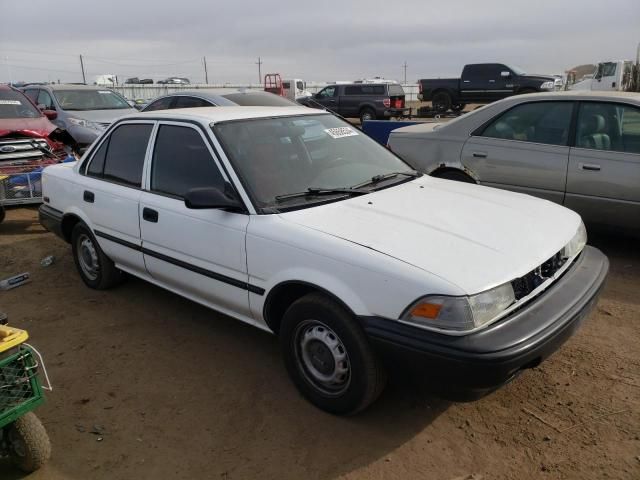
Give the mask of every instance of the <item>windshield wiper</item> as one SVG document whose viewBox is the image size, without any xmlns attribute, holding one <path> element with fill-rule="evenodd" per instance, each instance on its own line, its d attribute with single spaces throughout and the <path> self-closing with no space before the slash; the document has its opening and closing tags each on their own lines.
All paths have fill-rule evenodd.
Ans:
<svg viewBox="0 0 640 480">
<path fill-rule="evenodd" d="M 420 172 L 414 170 L 412 171 L 396 172 L 392 172 L 385 174 L 381 174 L 371 177 L 371 179 L 356 185 L 355 185 L 350 188 L 356 189 L 371 185 L 374 185 L 383 181 L 394 178 L 400 175 L 407 176 L 415 178 L 422 176 Z"/>
<path fill-rule="evenodd" d="M 313 196 L 319 196 L 335 194 L 345 194 L 350 196 L 363 195 L 369 192 L 357 190 L 354 188 L 329 188 L 309 187 L 306 191 L 275 196 L 275 200 L 279 202 L 293 198 L 297 198 Z"/>
</svg>

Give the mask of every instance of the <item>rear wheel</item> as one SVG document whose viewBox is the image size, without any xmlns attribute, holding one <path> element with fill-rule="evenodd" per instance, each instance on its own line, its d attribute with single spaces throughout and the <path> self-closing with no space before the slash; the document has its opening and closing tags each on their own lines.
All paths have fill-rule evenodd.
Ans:
<svg viewBox="0 0 640 480">
<path fill-rule="evenodd" d="M 360 113 L 360 119 L 361 123 L 364 123 L 365 121 L 374 120 L 376 119 L 376 114 L 374 110 L 370 108 L 364 108 Z"/>
<path fill-rule="evenodd" d="M 283 316 L 280 332 L 281 345 L 286 367 L 292 379 L 302 394 L 315 405 L 325 411 L 336 414 L 354 414 L 366 408 L 379 396 L 386 382 L 386 374 L 379 360 L 375 355 L 363 330 L 350 313 L 337 303 L 320 294 L 314 293 L 305 296 L 293 303 Z"/>
<path fill-rule="evenodd" d="M 51 445 L 46 430 L 36 415 L 32 412 L 28 412 L 13 423 L 8 430 L 9 455 L 14 465 L 25 472 L 29 473 L 39 469 L 47 462 L 51 454 Z"/>
<path fill-rule="evenodd" d="M 432 99 L 432 105 L 434 110 L 439 113 L 445 113 L 451 108 L 452 104 L 452 100 L 450 94 L 444 91 L 440 91 L 435 94 Z"/>
<path fill-rule="evenodd" d="M 107 257 L 101 249 L 89 228 L 84 223 L 80 222 L 74 226 L 72 233 L 72 247 L 74 262 L 81 278 L 88 287 L 95 289 L 107 289 L 120 283 L 124 278 L 124 273 L 116 267 L 113 261 Z"/>
<path fill-rule="evenodd" d="M 445 171 L 433 173 L 432 176 L 439 178 L 467 183 L 476 183 L 474 179 L 465 173 L 461 171 L 457 170 L 445 170 Z"/>
</svg>

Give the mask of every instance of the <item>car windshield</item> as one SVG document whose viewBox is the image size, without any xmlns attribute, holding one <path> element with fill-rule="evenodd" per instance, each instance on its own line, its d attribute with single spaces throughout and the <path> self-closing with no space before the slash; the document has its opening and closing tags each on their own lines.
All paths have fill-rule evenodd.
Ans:
<svg viewBox="0 0 640 480">
<path fill-rule="evenodd" d="M 415 175 L 414 170 L 382 146 L 343 120 L 328 114 L 318 114 L 223 122 L 214 125 L 214 130 L 226 153 L 256 206 L 264 210 L 298 208 L 325 201 L 333 194 L 334 199 L 346 198 L 351 193 L 360 194 L 374 188 L 386 187 L 400 181 L 405 181 Z"/>
<path fill-rule="evenodd" d="M 0 118 L 4 119 L 17 118 L 38 118 L 42 115 L 38 109 L 22 94 L 13 90 L 0 90 Z"/>
<path fill-rule="evenodd" d="M 233 93 L 222 95 L 223 97 L 240 106 L 296 106 L 297 104 L 283 97 L 267 92 L 248 92 L 246 93 Z"/>
<path fill-rule="evenodd" d="M 58 102 L 63 110 L 79 110 L 83 111 L 92 110 L 101 110 L 124 109 L 132 108 L 122 97 L 110 90 L 88 89 L 66 90 L 54 90 L 54 94 Z"/>
</svg>

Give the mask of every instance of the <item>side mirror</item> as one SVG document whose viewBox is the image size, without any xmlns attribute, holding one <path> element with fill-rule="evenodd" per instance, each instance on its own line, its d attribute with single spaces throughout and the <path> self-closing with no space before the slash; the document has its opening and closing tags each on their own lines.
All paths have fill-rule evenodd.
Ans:
<svg viewBox="0 0 640 480">
<path fill-rule="evenodd" d="M 501 75 L 501 77 L 505 78 L 509 78 L 511 76 L 511 72 L 507 71 L 502 71 L 500 75 Z"/>
<path fill-rule="evenodd" d="M 190 209 L 218 209 L 236 211 L 244 209 L 244 206 L 229 183 L 225 182 L 224 191 L 214 187 L 203 187 L 190 189 L 184 196 L 185 206 Z"/>
<path fill-rule="evenodd" d="M 55 120 L 57 117 L 58 116 L 56 111 L 54 110 L 44 109 L 46 110 L 42 110 L 42 113 L 50 120 Z"/>
</svg>

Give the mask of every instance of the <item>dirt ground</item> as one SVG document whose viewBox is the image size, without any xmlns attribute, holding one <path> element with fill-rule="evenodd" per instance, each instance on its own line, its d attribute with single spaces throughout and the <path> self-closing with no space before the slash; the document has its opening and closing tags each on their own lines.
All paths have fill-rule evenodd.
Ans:
<svg viewBox="0 0 640 480">
<path fill-rule="evenodd" d="M 28 270 L 32 275 L 32 283 L 0 294 L 0 310 L 7 312 L 13 325 L 30 330 L 31 341 L 44 355 L 54 387 L 38 414 L 48 430 L 53 446 L 53 458 L 43 470 L 27 477 L 0 461 L 0 478 L 7 480 L 164 479 L 518 479 L 640 479 L 640 250 L 636 240 L 594 235 L 589 241 L 603 250 L 611 260 L 610 278 L 596 311 L 574 337 L 550 359 L 484 399 L 471 403 L 453 403 L 436 398 L 415 379 L 401 379 L 397 373 L 379 401 L 358 417 L 340 418 L 323 413 L 301 398 L 284 372 L 276 338 L 134 278 L 113 291 L 99 292 L 86 288 L 75 271 L 69 246 L 46 231 L 38 223 L 35 209 L 9 210 L 6 222 L 0 225 L 0 278 Z M 40 260 L 52 253 L 55 264 L 42 268 Z"/>
</svg>

